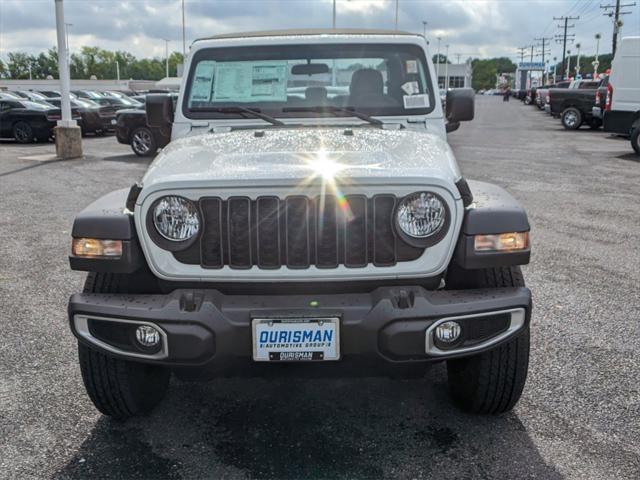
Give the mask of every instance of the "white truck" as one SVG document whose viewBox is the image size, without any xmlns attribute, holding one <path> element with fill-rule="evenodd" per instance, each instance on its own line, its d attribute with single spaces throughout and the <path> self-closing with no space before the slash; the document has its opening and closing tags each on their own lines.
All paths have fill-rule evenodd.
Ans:
<svg viewBox="0 0 640 480">
<path fill-rule="evenodd" d="M 608 86 L 604 115 L 604 131 L 629 136 L 633 150 L 640 156 L 640 37 L 624 37 L 621 42 L 613 61 Z"/>
<path fill-rule="evenodd" d="M 473 90 L 449 90 L 445 113 L 439 100 L 435 73 L 423 36 L 393 31 L 324 30 L 257 32 L 204 38 L 192 44 L 176 109 L 168 95 L 148 95 L 146 108 L 150 126 L 172 130 L 172 142 L 158 154 L 139 184 L 101 197 L 76 217 L 72 232 L 71 268 L 89 272 L 83 293 L 74 294 L 69 301 L 69 324 L 78 341 L 80 365 L 87 392 L 101 413 L 122 418 L 149 412 L 161 399 L 172 372 L 192 378 L 260 372 L 261 367 L 286 374 L 296 363 L 311 374 L 344 374 L 347 365 L 363 376 L 446 361 L 451 396 L 466 411 L 499 414 L 513 408 L 523 391 L 528 367 L 531 300 L 519 267 L 530 260 L 529 225 L 524 209 L 501 187 L 464 180 L 445 135 L 474 116 Z"/>
</svg>

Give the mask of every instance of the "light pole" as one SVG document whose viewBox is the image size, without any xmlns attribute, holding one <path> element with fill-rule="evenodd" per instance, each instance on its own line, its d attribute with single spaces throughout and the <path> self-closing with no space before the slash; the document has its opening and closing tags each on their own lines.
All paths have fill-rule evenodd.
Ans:
<svg viewBox="0 0 640 480">
<path fill-rule="evenodd" d="M 556 73 L 557 61 L 557 57 L 553 57 L 554 64 L 553 67 L 553 82 L 555 85 L 556 81 Z"/>
<path fill-rule="evenodd" d="M 333 0 L 333 4 L 332 19 L 332 27 L 335 31 L 336 27 L 336 0 Z"/>
<path fill-rule="evenodd" d="M 182 0 L 182 31 L 183 53 L 183 64 L 185 63 L 186 55 L 186 45 L 185 24 L 185 4 L 184 0 Z"/>
<path fill-rule="evenodd" d="M 595 77 L 596 79 L 599 65 L 598 55 L 599 57 L 599 43 L 601 38 L 601 34 L 596 32 L 595 37 L 597 43 L 596 46 L 596 50 L 595 59 L 593 63 L 592 64 L 594 68 L 594 79 Z"/>
<path fill-rule="evenodd" d="M 436 68 L 437 74 L 437 78 L 438 88 L 439 86 L 439 81 L 440 77 L 439 74 L 440 54 L 440 47 L 441 37 L 437 37 L 438 43 L 437 54 L 437 58 L 436 62 L 437 62 Z"/>
<path fill-rule="evenodd" d="M 166 77 L 169 77 L 169 63 L 168 46 L 169 40 L 167 39 L 163 39 L 165 42 L 165 47 L 166 67 Z"/>
<path fill-rule="evenodd" d="M 396 0 L 395 3 L 395 29 L 397 32 L 398 28 L 398 23 L 399 5 L 399 0 Z"/>
<path fill-rule="evenodd" d="M 448 68 L 449 62 L 448 58 L 449 50 L 449 44 L 446 45 L 445 65 L 445 90 L 448 90 L 449 86 Z"/>
<path fill-rule="evenodd" d="M 580 52 L 581 44 L 579 43 L 576 44 L 577 52 L 577 60 L 575 69 L 576 71 L 576 78 L 580 79 Z"/>
<path fill-rule="evenodd" d="M 115 63 L 116 67 L 116 74 L 117 80 L 119 83 L 120 79 L 120 74 L 119 63 L 116 59 Z"/>
<path fill-rule="evenodd" d="M 70 77 L 65 34 L 64 9 L 63 0 L 55 0 L 56 29 L 58 52 L 58 66 L 61 91 L 61 120 L 57 121 L 57 126 L 55 130 L 56 148 L 56 156 L 63 159 L 82 157 L 81 131 L 72 118 L 71 114 L 70 97 Z"/>
<path fill-rule="evenodd" d="M 568 80 L 570 77 L 570 59 L 571 51 L 569 50 L 567 50 L 567 66 L 565 75 Z"/>
<path fill-rule="evenodd" d="M 72 27 L 73 25 L 72 23 L 68 23 L 64 22 L 65 30 L 65 34 L 67 50 L 67 56 L 68 62 L 70 62 L 70 58 L 69 35 L 69 27 Z"/>
</svg>

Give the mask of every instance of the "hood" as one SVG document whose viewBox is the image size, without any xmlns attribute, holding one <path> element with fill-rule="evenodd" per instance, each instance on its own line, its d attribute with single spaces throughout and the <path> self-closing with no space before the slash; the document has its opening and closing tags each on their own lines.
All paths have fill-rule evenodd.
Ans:
<svg viewBox="0 0 640 480">
<path fill-rule="evenodd" d="M 156 158 L 143 178 L 144 189 L 148 194 L 155 190 L 178 188 L 205 188 L 215 186 L 293 186 L 316 181 L 320 183 L 330 175 L 337 183 L 381 185 L 416 183 L 437 184 L 451 188 L 461 175 L 453 154 L 447 143 L 437 136 L 426 132 L 406 129 L 392 130 L 365 127 L 357 128 L 297 128 L 267 128 L 263 130 L 239 130 L 222 133 L 208 133 L 183 138 L 172 142 Z"/>
</svg>

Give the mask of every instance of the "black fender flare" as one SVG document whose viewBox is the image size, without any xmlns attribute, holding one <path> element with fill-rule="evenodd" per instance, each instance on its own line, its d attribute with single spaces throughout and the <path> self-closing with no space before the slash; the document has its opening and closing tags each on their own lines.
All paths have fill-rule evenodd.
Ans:
<svg viewBox="0 0 640 480">
<path fill-rule="evenodd" d="M 526 212 L 520 203 L 509 193 L 499 186 L 483 182 L 469 181 L 469 187 L 473 195 L 473 203 L 466 208 L 461 230 L 454 254 L 453 261 L 459 266 L 465 269 L 475 269 L 528 264 L 530 259 L 530 246 L 525 250 L 514 252 L 476 252 L 474 247 L 475 235 L 484 234 L 496 234 L 516 232 L 530 232 L 530 226 Z"/>
</svg>

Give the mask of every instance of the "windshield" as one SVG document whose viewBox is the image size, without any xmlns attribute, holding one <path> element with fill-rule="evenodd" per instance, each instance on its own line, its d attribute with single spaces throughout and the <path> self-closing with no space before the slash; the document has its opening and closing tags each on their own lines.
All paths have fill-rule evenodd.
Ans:
<svg viewBox="0 0 640 480">
<path fill-rule="evenodd" d="M 258 110 L 273 117 L 302 117 L 331 115 L 335 110 L 326 107 L 355 110 L 370 115 L 415 115 L 428 113 L 433 109 L 434 99 L 423 50 L 417 45 L 347 44 L 308 45 L 247 47 L 204 49 L 197 52 L 192 63 L 186 89 L 183 111 L 189 118 L 228 118 L 230 112 L 242 117 L 237 111 L 223 108 L 237 106 Z"/>
<path fill-rule="evenodd" d="M 23 107 L 35 110 L 47 110 L 49 109 L 54 108 L 51 104 L 39 103 L 31 101 L 25 100 L 21 100 L 20 102 L 23 106 Z"/>
</svg>

